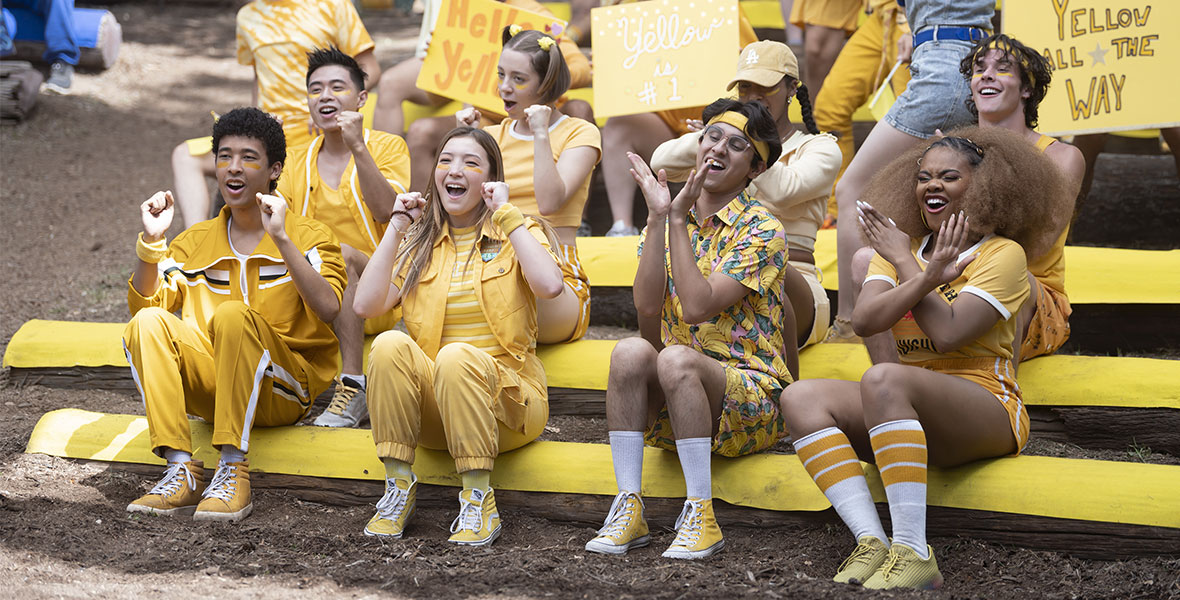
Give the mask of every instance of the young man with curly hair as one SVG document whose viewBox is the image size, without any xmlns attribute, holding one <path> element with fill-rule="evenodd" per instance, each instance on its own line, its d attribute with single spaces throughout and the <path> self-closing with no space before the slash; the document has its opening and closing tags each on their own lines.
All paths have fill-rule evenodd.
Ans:
<svg viewBox="0 0 1180 600">
<path fill-rule="evenodd" d="M 1041 54 L 1007 35 L 995 34 L 979 42 L 961 63 L 960 71 L 970 84 L 971 96 L 967 103 L 968 109 L 978 117 L 980 127 L 1000 127 L 1016 133 L 1043 152 L 1063 173 L 1069 186 L 1068 195 L 1076 199 L 1085 171 L 1084 157 L 1076 147 L 1037 132 L 1038 106 L 1047 93 L 1051 76 L 1051 64 Z M 1064 249 L 1068 232 L 1068 218 L 1056 236 L 1055 243 L 1042 255 L 1030 258 L 1028 266 L 1031 297 L 1018 314 L 1017 344 L 1019 360 L 1054 353 L 1067 340 L 1070 332 L 1068 320 L 1071 309 L 1065 290 L 1065 272 Z M 1065 208 L 1072 216 L 1073 202 Z"/>
<path fill-rule="evenodd" d="M 711 453 L 736 457 L 769 448 L 786 434 L 786 428 L 774 398 L 793 380 L 784 360 L 782 285 L 787 256 L 783 227 L 773 215 L 746 192 L 747 185 L 780 157 L 781 143 L 773 118 L 761 103 L 720 99 L 705 109 L 695 168 L 682 191 L 672 200 L 663 169 L 655 176 L 639 156 L 630 153 L 633 175 L 644 194 L 650 212 L 641 240 L 634 292 L 641 336 L 620 340 L 612 353 L 607 393 L 607 419 L 618 492 L 599 535 L 586 544 L 586 550 L 616 555 L 651 542 L 640 499 L 644 443 L 677 452 L 685 478 L 687 499 L 676 525 L 677 535 L 663 557 L 683 559 L 705 558 L 720 550 L 725 543 L 712 509 Z"/>
<path fill-rule="evenodd" d="M 133 315 L 123 334 L 124 349 L 144 403 L 152 450 L 167 461 L 166 472 L 150 492 L 127 506 L 130 512 L 191 515 L 197 520 L 240 521 L 252 511 L 247 453 L 253 426 L 293 425 L 306 415 L 315 397 L 326 389 L 339 368 L 337 341 L 329 324 L 336 318 L 346 277 L 338 242 L 327 226 L 308 218 L 288 213 L 287 203 L 273 194 L 287 154 L 283 130 L 277 119 L 255 108 L 238 108 L 222 116 L 212 129 L 218 189 L 226 204 L 217 217 L 186 229 L 169 244 L 164 239 L 175 213 L 172 191 L 158 192 L 140 206 L 143 228 L 136 249 L 138 264 L 129 282 L 128 303 Z M 206 478 L 202 462 L 194 460 L 188 413 L 199 416 L 213 425 L 212 443 L 222 456 L 212 480 Z"/>
<path fill-rule="evenodd" d="M 360 109 L 369 98 L 365 88 L 365 72 L 355 59 L 335 47 L 324 49 L 316 48 L 307 54 L 307 105 L 313 124 L 322 134 L 314 137 L 309 146 L 293 150 L 277 189 L 278 195 L 287 201 L 291 212 L 314 218 L 329 226 L 339 239 L 348 274 L 349 285 L 345 289 L 340 313 L 332 325 L 339 340 L 343 368 L 331 403 L 315 421 L 316 426 L 355 427 L 367 418 L 363 364 L 364 332 L 378 333 L 392 327 L 391 319 L 381 318 L 367 322 L 356 315 L 352 307 L 355 286 L 384 233 L 392 211 L 396 194 L 409 191 L 410 157 L 405 143 L 399 136 L 364 128 Z"/>
</svg>

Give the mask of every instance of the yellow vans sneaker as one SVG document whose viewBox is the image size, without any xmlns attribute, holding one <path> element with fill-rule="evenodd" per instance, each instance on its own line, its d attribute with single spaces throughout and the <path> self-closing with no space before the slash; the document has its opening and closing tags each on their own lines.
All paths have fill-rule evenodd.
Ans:
<svg viewBox="0 0 1180 600">
<path fill-rule="evenodd" d="M 485 490 L 473 489 L 462 490 L 460 494 L 460 511 L 450 528 L 452 534 L 448 541 L 461 545 L 480 546 L 490 545 L 501 533 L 501 521 L 496 506 L 492 488 Z"/>
<path fill-rule="evenodd" d="M 194 514 L 194 520 L 227 521 L 237 522 L 242 520 L 252 512 L 252 506 L 248 464 L 248 460 L 233 463 L 220 463 Z"/>
<path fill-rule="evenodd" d="M 161 515 L 176 515 L 187 516 L 193 514 L 205 489 L 203 464 L 200 460 L 181 463 L 169 463 L 161 480 L 145 495 L 127 505 L 128 512 L 138 512 Z"/>
<path fill-rule="evenodd" d="M 870 578 L 881 566 L 887 559 L 889 549 L 884 542 L 875 536 L 864 536 L 858 539 L 858 545 L 848 557 L 840 566 L 833 580 L 838 583 L 862 584 Z"/>
<path fill-rule="evenodd" d="M 931 547 L 927 546 L 929 558 L 924 560 L 920 558 L 914 550 L 901 544 L 892 544 L 886 561 L 862 586 L 866 588 L 874 589 L 912 588 L 917 589 L 937 589 L 942 585 L 943 580 Z"/>
<path fill-rule="evenodd" d="M 414 510 L 415 506 L 418 479 L 414 475 L 411 481 L 400 479 L 386 479 L 386 492 L 380 501 L 376 505 L 377 512 L 370 520 L 364 529 L 365 535 L 388 537 L 399 540 L 402 536 L 406 525 Z"/>
<path fill-rule="evenodd" d="M 688 498 L 676 523 L 677 535 L 670 547 L 661 555 L 666 558 L 689 559 L 696 559 L 708 557 L 721 550 L 724 545 L 723 536 L 714 516 L 711 499 Z"/>
<path fill-rule="evenodd" d="M 615 498 L 602 527 L 598 531 L 595 538 L 585 544 L 586 551 L 608 554 L 623 554 L 633 548 L 647 546 L 650 542 L 650 538 L 648 526 L 643 516 L 643 501 L 637 494 L 630 492 L 620 492 Z"/>
</svg>

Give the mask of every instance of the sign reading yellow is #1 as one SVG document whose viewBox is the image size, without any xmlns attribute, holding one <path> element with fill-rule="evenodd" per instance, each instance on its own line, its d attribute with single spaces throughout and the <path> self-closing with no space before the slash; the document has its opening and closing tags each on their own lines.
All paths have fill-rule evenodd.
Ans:
<svg viewBox="0 0 1180 600">
<path fill-rule="evenodd" d="M 1180 111 L 1176 100 L 1180 91 L 1180 0 L 1022 0 L 1004 3 L 1003 31 L 1046 56 L 1053 66 L 1052 84 L 1039 108 L 1039 130 L 1050 135 L 1060 135 L 1175 126 L 1180 124 Z"/>
<path fill-rule="evenodd" d="M 593 80 L 595 115 L 603 117 L 705 105 L 726 94 L 725 88 L 734 74 L 734 61 L 739 51 L 739 17 L 737 0 L 651 0 L 645 2 L 596 8 L 591 11 L 594 66 Z"/>
<path fill-rule="evenodd" d="M 502 44 L 502 29 L 511 24 L 519 24 L 525 29 L 541 30 L 556 38 L 564 32 L 566 23 L 553 17 L 517 8 L 492 0 L 442 0 L 438 20 L 431 38 L 431 42 L 416 84 L 420 89 L 500 114 L 504 112 L 503 102 L 497 91 L 497 67 Z"/>
</svg>

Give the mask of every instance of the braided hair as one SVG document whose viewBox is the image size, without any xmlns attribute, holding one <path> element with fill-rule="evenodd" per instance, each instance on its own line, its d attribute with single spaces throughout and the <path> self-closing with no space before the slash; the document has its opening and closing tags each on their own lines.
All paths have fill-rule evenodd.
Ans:
<svg viewBox="0 0 1180 600">
<path fill-rule="evenodd" d="M 794 97 L 798 99 L 803 122 L 807 133 L 815 135 L 820 133 L 813 116 L 813 108 L 808 89 L 805 84 L 800 81 Z"/>
</svg>

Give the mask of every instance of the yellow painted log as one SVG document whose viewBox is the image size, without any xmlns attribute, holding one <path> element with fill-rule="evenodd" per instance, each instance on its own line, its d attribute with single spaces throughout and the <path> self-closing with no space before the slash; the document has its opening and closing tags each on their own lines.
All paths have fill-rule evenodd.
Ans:
<svg viewBox="0 0 1180 600">
<path fill-rule="evenodd" d="M 1094 521 L 1180 528 L 1180 466 L 1173 466 L 1024 456 L 988 460 L 949 470 L 932 469 L 929 478 L 928 503 L 938 506 Z M 252 433 L 250 465 L 259 472 L 334 478 L 381 480 L 385 471 L 376 456 L 369 430 L 294 427 L 256 428 Z M 498 457 L 491 484 L 505 490 L 611 495 L 616 492 L 609 446 L 602 444 L 536 442 Z M 27 452 L 79 459 L 148 464 L 164 464 L 150 450 L 144 417 L 62 409 L 45 414 L 31 433 Z M 794 455 L 759 454 L 735 459 L 713 457 L 714 497 L 736 505 L 780 511 L 819 511 L 830 507 Z M 686 492 L 676 454 L 647 447 L 644 458 L 644 496 L 681 498 Z M 423 483 L 455 486 L 461 483 L 446 452 L 419 449 L 414 470 Z M 196 457 L 210 465 L 219 457 L 210 444 L 211 428 L 205 421 L 190 421 Z M 874 467 L 865 465 L 875 500 L 884 501 L 880 480 Z"/>
</svg>

